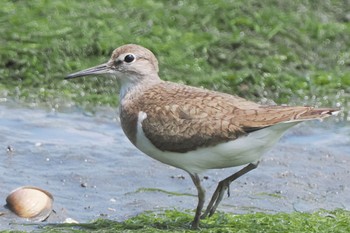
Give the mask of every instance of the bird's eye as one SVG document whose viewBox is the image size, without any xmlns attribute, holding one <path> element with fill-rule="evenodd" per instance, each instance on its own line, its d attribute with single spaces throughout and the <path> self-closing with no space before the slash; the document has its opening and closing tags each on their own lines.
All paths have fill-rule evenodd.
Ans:
<svg viewBox="0 0 350 233">
<path fill-rule="evenodd" d="M 130 63 L 134 61 L 135 60 L 135 56 L 133 54 L 129 54 L 125 56 L 124 59 L 125 62 Z"/>
</svg>

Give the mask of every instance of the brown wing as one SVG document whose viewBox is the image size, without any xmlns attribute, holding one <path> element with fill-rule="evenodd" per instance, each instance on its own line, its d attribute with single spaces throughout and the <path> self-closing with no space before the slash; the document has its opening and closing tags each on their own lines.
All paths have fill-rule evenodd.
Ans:
<svg viewBox="0 0 350 233">
<path fill-rule="evenodd" d="M 244 99 L 226 94 L 215 92 L 209 92 L 206 90 L 167 82 L 163 82 L 146 91 L 138 100 L 139 111 L 143 111 L 147 114 L 147 118 L 142 122 L 142 128 L 147 138 L 158 148 L 165 151 L 184 152 L 209 145 L 213 146 L 219 143 L 233 140 L 250 132 L 264 128 L 278 123 L 287 121 L 304 120 L 311 118 L 321 118 L 321 113 L 329 109 L 316 110 L 310 107 L 262 106 Z"/>
</svg>

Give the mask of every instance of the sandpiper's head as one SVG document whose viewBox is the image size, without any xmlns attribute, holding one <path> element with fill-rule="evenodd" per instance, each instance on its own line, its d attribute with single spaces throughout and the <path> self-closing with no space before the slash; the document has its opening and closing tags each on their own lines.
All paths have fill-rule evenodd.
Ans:
<svg viewBox="0 0 350 233">
<path fill-rule="evenodd" d="M 85 76 L 96 75 L 107 75 L 116 77 L 121 83 L 131 83 L 142 81 L 145 77 L 158 79 L 158 62 L 154 54 L 149 50 L 141 46 L 133 44 L 128 44 L 120 47 L 114 50 L 110 59 L 110 60 L 106 63 L 71 74 L 65 78 L 68 79 Z"/>
</svg>

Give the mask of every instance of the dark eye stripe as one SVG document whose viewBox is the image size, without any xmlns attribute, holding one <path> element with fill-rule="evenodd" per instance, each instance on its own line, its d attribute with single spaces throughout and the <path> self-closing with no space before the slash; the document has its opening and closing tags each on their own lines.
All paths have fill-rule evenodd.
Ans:
<svg viewBox="0 0 350 233">
<path fill-rule="evenodd" d="M 114 61 L 114 65 L 117 66 L 121 64 L 122 62 L 122 61 L 117 59 L 115 60 Z"/>
</svg>

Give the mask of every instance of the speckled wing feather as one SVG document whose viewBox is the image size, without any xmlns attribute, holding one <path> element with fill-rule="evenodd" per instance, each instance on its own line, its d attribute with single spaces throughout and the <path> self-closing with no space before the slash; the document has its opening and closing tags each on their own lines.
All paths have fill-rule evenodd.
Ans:
<svg viewBox="0 0 350 233">
<path fill-rule="evenodd" d="M 129 100 L 130 104 L 125 104 L 124 114 L 120 114 L 130 122 L 133 118 L 135 123 L 138 112 L 142 111 L 146 113 L 147 117 L 142 123 L 142 128 L 147 138 L 158 148 L 163 151 L 184 152 L 207 146 L 213 146 L 219 143 L 234 140 L 250 132 L 264 128 L 281 122 L 292 121 L 301 121 L 314 118 L 321 118 L 327 115 L 333 109 L 316 109 L 308 107 L 262 106 L 242 98 L 226 94 L 168 82 L 162 82 L 139 93 Z M 131 106 L 129 110 L 127 106 Z M 134 140 L 128 136 L 132 141 Z"/>
</svg>

